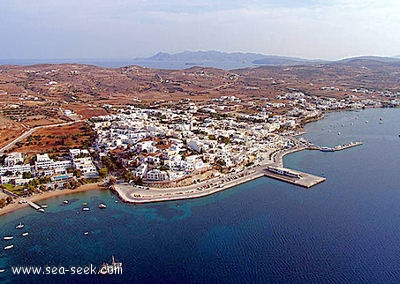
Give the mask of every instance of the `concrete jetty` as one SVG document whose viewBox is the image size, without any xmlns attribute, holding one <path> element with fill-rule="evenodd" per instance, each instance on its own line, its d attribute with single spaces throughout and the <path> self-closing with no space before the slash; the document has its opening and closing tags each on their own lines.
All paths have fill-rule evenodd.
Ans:
<svg viewBox="0 0 400 284">
<path fill-rule="evenodd" d="M 322 182 L 326 180 L 326 178 L 313 175 L 299 171 L 291 169 L 284 168 L 280 167 L 270 166 L 265 169 L 264 175 L 272 178 L 290 183 L 307 188 L 309 188 Z"/>
<path fill-rule="evenodd" d="M 349 148 L 359 146 L 363 144 L 362 142 L 349 142 L 351 143 L 336 146 L 334 147 L 321 147 L 312 145 L 307 148 L 309 150 L 318 150 L 324 152 L 332 152 L 344 150 Z"/>
</svg>

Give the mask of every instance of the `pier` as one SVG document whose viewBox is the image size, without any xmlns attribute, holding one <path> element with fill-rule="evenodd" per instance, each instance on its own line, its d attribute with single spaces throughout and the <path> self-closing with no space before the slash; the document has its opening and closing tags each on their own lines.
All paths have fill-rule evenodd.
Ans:
<svg viewBox="0 0 400 284">
<path fill-rule="evenodd" d="M 27 204 L 28 204 L 33 208 L 36 210 L 42 209 L 41 208 L 41 206 L 36 203 L 32 202 L 33 201 L 26 200 Z"/>
<path fill-rule="evenodd" d="M 318 150 L 324 152 L 332 152 L 339 151 L 354 147 L 359 146 L 363 144 L 362 142 L 349 142 L 351 143 L 336 146 L 334 147 L 321 147 L 312 145 L 307 148 L 309 150 Z"/>
<path fill-rule="evenodd" d="M 264 175 L 272 178 L 290 183 L 307 188 L 309 188 L 322 182 L 326 180 L 326 178 L 313 175 L 296 170 L 279 167 L 269 166 L 265 171 Z"/>
</svg>

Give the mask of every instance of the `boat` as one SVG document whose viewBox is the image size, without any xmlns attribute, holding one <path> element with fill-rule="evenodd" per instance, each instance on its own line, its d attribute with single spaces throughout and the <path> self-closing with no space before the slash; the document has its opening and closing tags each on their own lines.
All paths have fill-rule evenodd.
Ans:
<svg viewBox="0 0 400 284">
<path fill-rule="evenodd" d="M 9 245 L 5 247 L 4 246 L 4 250 L 8 250 L 13 248 L 15 246 L 13 245 Z"/>
<path fill-rule="evenodd" d="M 102 209 L 108 208 L 107 207 L 105 204 L 101 203 L 100 205 L 99 203 L 99 208 Z"/>
<path fill-rule="evenodd" d="M 68 200 L 64 200 L 63 203 L 65 204 L 69 204 L 69 201 Z"/>
<path fill-rule="evenodd" d="M 23 234 L 22 232 L 22 236 L 24 236 L 24 237 L 29 235 L 29 233 L 28 232 L 24 232 Z"/>
<path fill-rule="evenodd" d="M 45 211 L 44 208 L 39 208 L 38 211 L 42 213 L 46 212 Z"/>
<path fill-rule="evenodd" d="M 45 204 L 44 204 L 40 206 L 43 208 L 47 208 L 49 206 Z"/>
<path fill-rule="evenodd" d="M 329 147 L 321 147 L 320 151 L 325 152 L 334 152 L 334 149 Z"/>
<path fill-rule="evenodd" d="M 114 256 L 112 256 L 112 259 L 111 264 L 105 263 L 103 263 L 99 270 L 98 274 L 106 275 L 109 274 L 113 274 L 118 273 L 119 269 L 121 273 L 122 271 L 122 262 L 116 262 L 114 258 Z"/>
<path fill-rule="evenodd" d="M 87 203 L 85 201 L 82 206 L 87 206 Z"/>
<path fill-rule="evenodd" d="M 82 211 L 89 211 L 91 209 L 88 207 L 84 207 L 83 206 Z"/>
<path fill-rule="evenodd" d="M 0 269 L 0 273 L 2 273 L 6 271 L 6 269 Z"/>
<path fill-rule="evenodd" d="M 18 229 L 22 229 L 24 226 L 25 225 L 20 222 L 15 228 Z"/>
<path fill-rule="evenodd" d="M 13 236 L 6 236 L 2 239 L 7 240 L 12 240 L 13 238 Z"/>
<path fill-rule="evenodd" d="M 87 231 L 85 232 L 84 233 L 85 236 L 89 234 L 89 232 Z"/>
</svg>

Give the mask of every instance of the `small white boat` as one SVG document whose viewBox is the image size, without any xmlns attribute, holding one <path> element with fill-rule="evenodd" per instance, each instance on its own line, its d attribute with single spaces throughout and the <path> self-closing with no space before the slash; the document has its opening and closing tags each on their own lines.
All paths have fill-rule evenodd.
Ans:
<svg viewBox="0 0 400 284">
<path fill-rule="evenodd" d="M 13 238 L 13 236 L 6 236 L 2 239 L 7 240 L 12 240 Z"/>
<path fill-rule="evenodd" d="M 107 207 L 105 204 L 101 203 L 100 205 L 99 203 L 99 208 L 102 209 L 108 208 Z"/>
<path fill-rule="evenodd" d="M 5 247 L 4 246 L 4 250 L 8 250 L 13 248 L 15 246 L 13 245 L 9 245 Z"/>
<path fill-rule="evenodd" d="M 84 235 L 86 236 L 90 233 L 87 231 L 83 233 L 85 234 Z"/>
<path fill-rule="evenodd" d="M 43 208 L 39 208 L 38 211 L 42 213 L 46 212 L 45 211 Z"/>
<path fill-rule="evenodd" d="M 90 208 L 88 207 L 84 207 L 83 206 L 82 211 L 90 211 Z"/>
<path fill-rule="evenodd" d="M 20 222 L 20 224 L 19 224 L 14 228 L 18 229 L 22 229 L 24 226 L 25 225 Z"/>
<path fill-rule="evenodd" d="M 69 204 L 69 201 L 68 200 L 64 200 L 63 203 L 65 204 Z"/>
<path fill-rule="evenodd" d="M 0 269 L 0 273 L 2 273 L 6 271 L 6 269 Z"/>
<path fill-rule="evenodd" d="M 22 236 L 24 236 L 24 237 L 29 235 L 29 233 L 28 232 L 24 232 L 23 234 L 22 232 Z"/>
<path fill-rule="evenodd" d="M 45 204 L 44 204 L 40 206 L 43 208 L 47 208 L 49 206 Z"/>
</svg>

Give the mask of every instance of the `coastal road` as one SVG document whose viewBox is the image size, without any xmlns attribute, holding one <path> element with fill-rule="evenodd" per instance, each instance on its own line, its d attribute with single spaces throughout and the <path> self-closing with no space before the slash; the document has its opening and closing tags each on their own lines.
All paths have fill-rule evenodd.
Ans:
<svg viewBox="0 0 400 284">
<path fill-rule="evenodd" d="M 31 129 L 24 133 L 14 140 L 2 148 L 0 150 L 0 154 L 5 153 L 3 152 L 11 148 L 17 143 L 21 141 L 32 134 L 36 131 L 42 128 L 48 128 L 62 126 L 74 124 L 76 123 L 86 121 L 84 120 L 76 120 L 76 121 L 61 123 L 48 125 L 38 126 Z"/>
</svg>

